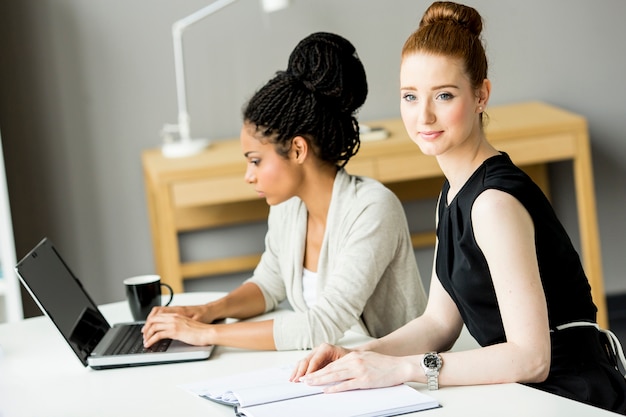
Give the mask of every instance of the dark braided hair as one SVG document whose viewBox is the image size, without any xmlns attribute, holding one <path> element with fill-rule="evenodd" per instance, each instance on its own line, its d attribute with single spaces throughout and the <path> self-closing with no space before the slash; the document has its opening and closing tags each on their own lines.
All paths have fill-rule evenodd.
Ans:
<svg viewBox="0 0 626 417">
<path fill-rule="evenodd" d="M 257 133 L 270 142 L 275 144 L 278 153 L 283 156 L 287 156 L 293 137 L 302 136 L 307 140 L 320 159 L 341 167 L 358 151 L 360 144 L 358 123 L 355 114 L 365 101 L 368 91 L 365 71 L 353 45 L 343 37 L 331 33 L 319 32 L 311 34 L 300 42 L 291 53 L 287 69 L 279 72 L 259 90 L 253 96 L 243 110 L 244 122 L 254 125 Z"/>
</svg>

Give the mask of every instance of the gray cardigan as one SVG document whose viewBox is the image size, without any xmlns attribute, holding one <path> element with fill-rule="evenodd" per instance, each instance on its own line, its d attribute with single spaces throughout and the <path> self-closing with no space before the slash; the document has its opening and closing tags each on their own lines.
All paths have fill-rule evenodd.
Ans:
<svg viewBox="0 0 626 417">
<path fill-rule="evenodd" d="M 361 324 L 371 336 L 381 337 L 391 332 L 422 313 L 426 303 L 426 297 L 417 267 L 404 210 L 396 195 L 374 179 L 348 175 L 342 168 L 336 175 L 317 272 L 317 301 L 314 307 L 309 309 L 304 301 L 302 285 L 303 265 L 307 218 L 307 208 L 298 197 L 270 208 L 264 254 L 252 277 L 248 281 L 256 284 L 264 295 L 267 311 L 272 311 L 286 298 L 295 311 L 275 318 L 273 328 L 277 350 L 306 349 L 312 348 L 323 342 L 335 343 L 352 326 Z"/>
</svg>

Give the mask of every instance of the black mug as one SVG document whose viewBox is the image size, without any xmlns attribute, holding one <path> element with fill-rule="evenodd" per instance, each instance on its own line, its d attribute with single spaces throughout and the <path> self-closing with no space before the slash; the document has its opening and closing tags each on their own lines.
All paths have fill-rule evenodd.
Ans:
<svg viewBox="0 0 626 417">
<path fill-rule="evenodd" d="M 153 307 L 162 305 L 161 286 L 166 287 L 169 291 L 169 299 L 165 305 L 166 306 L 170 304 L 173 298 L 173 291 L 172 287 L 165 283 L 161 283 L 159 275 L 142 275 L 128 278 L 123 281 L 126 289 L 126 294 L 132 315 L 135 321 L 145 321 Z"/>
</svg>

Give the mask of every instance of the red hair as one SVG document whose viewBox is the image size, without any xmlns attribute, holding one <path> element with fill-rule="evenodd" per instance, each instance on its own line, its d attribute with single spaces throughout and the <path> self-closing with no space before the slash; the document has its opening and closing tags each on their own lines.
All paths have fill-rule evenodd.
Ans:
<svg viewBox="0 0 626 417">
<path fill-rule="evenodd" d="M 482 17 L 474 8 L 453 2 L 445 2 L 439 1 L 433 3 L 425 12 L 416 31 L 412 33 L 406 41 L 402 49 L 402 57 L 417 53 L 423 53 L 446 56 L 460 59 L 464 65 L 465 72 L 469 79 L 472 86 L 477 89 L 483 85 L 483 81 L 487 78 L 488 64 L 481 37 L 483 25 Z"/>
</svg>

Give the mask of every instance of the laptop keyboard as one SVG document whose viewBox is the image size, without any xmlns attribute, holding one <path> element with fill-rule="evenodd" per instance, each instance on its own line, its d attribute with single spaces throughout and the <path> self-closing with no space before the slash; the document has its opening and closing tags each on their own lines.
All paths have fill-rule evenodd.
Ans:
<svg viewBox="0 0 626 417">
<path fill-rule="evenodd" d="M 165 352 L 172 341 L 171 339 L 163 339 L 146 349 L 143 345 L 143 335 L 141 332 L 142 324 L 125 326 L 118 336 L 118 342 L 113 344 L 111 351 L 106 353 L 108 354 L 119 355 L 145 353 Z"/>
</svg>

